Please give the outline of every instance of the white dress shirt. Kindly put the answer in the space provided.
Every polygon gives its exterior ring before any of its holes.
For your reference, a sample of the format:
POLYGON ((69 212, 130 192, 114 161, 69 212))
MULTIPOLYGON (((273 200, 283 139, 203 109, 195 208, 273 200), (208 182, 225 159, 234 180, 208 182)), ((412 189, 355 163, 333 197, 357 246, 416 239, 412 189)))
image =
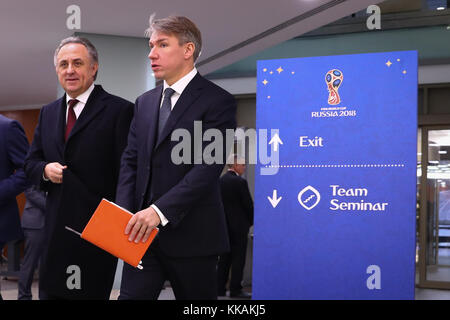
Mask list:
MULTIPOLYGON (((197 69, 194 67, 190 72, 176 82, 170 87, 165 80, 163 86, 163 96, 164 96, 164 92, 166 88, 171 87, 175 92, 171 95, 171 110, 173 110, 179 98, 186 87, 195 76, 197 73, 197 69)), ((151 206, 157 213, 160 218, 162 227, 164 226, 169 222, 163 214, 156 205, 152 204, 151 206)), ((160 107, 161 109, 163 99, 164 97, 162 97, 160 107)))
MULTIPOLYGON (((70 97, 68 93, 66 93, 66 124, 67 124, 69 105, 69 101, 73 99, 77 99, 79 102, 73 107, 76 117, 76 119, 78 119, 82 111, 83 110, 90 95, 94 89, 94 83, 92 83, 90 87, 83 93, 77 97, 75 98, 70 97)), ((45 182, 50 180, 45 177, 45 173, 43 172, 42 176, 45 182)))
POLYGON ((67 104, 66 111, 66 123, 67 123, 69 104, 69 100, 76 99, 79 101, 73 108, 77 119, 78 119, 81 113, 85 106, 90 95, 94 89, 94 83, 92 83, 92 85, 83 93, 77 97, 74 98, 69 96, 70 95, 66 93, 66 106, 67 104))
POLYGON ((175 92, 172 94, 171 99, 171 110, 173 110, 177 101, 186 87, 195 76, 197 73, 197 69, 194 67, 190 72, 176 82, 171 86, 170 87, 164 79, 163 88, 163 96, 161 100, 160 107, 161 109, 162 105, 164 96, 164 92, 166 88, 172 88, 175 92))

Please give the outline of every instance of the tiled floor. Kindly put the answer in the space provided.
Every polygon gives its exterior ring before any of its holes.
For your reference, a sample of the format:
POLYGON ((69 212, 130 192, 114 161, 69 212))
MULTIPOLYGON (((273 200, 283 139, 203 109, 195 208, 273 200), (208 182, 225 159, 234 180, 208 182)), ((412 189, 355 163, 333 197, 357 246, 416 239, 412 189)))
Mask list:
MULTIPOLYGON (((415 293, 415 300, 450 300, 450 290, 444 290, 422 289, 416 288, 415 293)), ((1 291, 2 295, 5 300, 17 300, 17 279, 9 279, 7 280, 1 280, 1 291)), ((174 300, 174 296, 171 288, 168 285, 161 293, 159 300, 174 300)), ((33 299, 36 300, 37 298, 38 287, 37 280, 33 281, 32 289, 33 299)), ((116 300, 119 294, 119 289, 114 289, 111 294, 110 299, 112 300, 116 300)), ((219 299, 229 299, 231 298, 225 297, 219 297, 219 299)))
MULTIPOLYGON (((450 290, 439 290, 415 288, 415 300, 450 300, 450 290)), ((18 292, 17 287, 17 278, 11 277, 6 280, 0 276, 1 292, 4 300, 17 300, 17 296, 18 292)), ((112 292, 111 293, 110 300, 117 300, 119 293, 122 266, 123 262, 119 261, 112 292)), ((246 264, 246 268, 244 274, 243 284, 245 285, 244 291, 251 292, 251 269, 250 264, 246 264)), ((175 298, 169 283, 167 282, 166 288, 162 290, 159 300, 174 300, 175 298)), ((32 292, 34 301, 38 299, 38 281, 35 279, 32 286, 32 292)), ((237 300, 237 299, 226 297, 219 297, 220 300, 237 300)), ((6 267, 6 264, 0 264, 0 270, 5 271, 6 267)), ((247 261, 252 261, 248 257, 247 261)))
MULTIPOLYGON (((18 294, 17 283, 17 279, 12 278, 7 280, 1 280, 1 293, 4 300, 17 300, 18 294)), ((162 291, 160 295, 159 300, 174 300, 175 298, 172 290, 170 286, 166 286, 162 291)), ((33 300, 38 300, 38 281, 34 280, 32 287, 33 300)), ((119 289, 113 289, 110 296, 110 300, 117 300, 119 293, 119 289)), ((231 298, 227 297, 219 297, 220 300, 231 300, 231 298)), ((237 300, 236 298, 232 300, 237 300)))

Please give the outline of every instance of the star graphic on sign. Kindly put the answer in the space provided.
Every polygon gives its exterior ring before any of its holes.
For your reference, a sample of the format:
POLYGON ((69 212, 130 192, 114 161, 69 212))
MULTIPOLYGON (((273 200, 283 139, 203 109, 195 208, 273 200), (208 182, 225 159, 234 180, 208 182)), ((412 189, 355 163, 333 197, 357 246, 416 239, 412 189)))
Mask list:
POLYGON ((262 80, 262 82, 265 86, 268 82, 265 78, 263 82, 262 80))
POLYGON ((273 74, 273 71, 268 72, 271 74, 273 74))
POLYGON ((392 64, 393 63, 388 60, 386 63, 386 64, 389 68, 392 64))
POLYGON ((404 69, 402 73, 405 74, 408 72, 405 70, 404 69))
POLYGON ((281 66, 277 69, 276 70, 279 74, 283 71, 284 71, 281 66))
POLYGON ((266 72, 268 70, 265 68, 264 67, 263 72, 266 72))

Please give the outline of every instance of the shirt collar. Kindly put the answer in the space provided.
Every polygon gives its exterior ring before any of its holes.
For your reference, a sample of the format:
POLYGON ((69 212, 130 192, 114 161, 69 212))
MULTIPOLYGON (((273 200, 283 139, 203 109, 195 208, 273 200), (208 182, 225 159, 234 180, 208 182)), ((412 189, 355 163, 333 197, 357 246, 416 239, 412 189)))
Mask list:
POLYGON ((197 73, 197 69, 194 67, 190 72, 176 82, 171 86, 170 87, 164 79, 164 84, 163 91, 163 93, 165 89, 169 87, 173 89, 174 91, 180 95, 181 95, 184 90, 189 83, 195 76, 197 73))
POLYGON ((238 176, 240 176, 234 169, 230 168, 227 170, 230 171, 238 176))
MULTIPOLYGON (((76 98, 78 101, 84 103, 82 104, 86 104, 88 99, 90 95, 94 89, 94 83, 91 84, 91 85, 85 92, 81 94, 77 97, 76 98)), ((70 100, 75 98, 70 97, 66 92, 66 101, 67 105, 69 101, 70 100)))

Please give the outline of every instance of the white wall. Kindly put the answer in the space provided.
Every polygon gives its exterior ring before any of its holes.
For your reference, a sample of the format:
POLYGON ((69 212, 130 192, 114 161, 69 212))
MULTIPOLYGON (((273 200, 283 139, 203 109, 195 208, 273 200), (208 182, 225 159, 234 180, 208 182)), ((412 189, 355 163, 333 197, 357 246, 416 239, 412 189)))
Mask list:
POLYGON ((234 95, 241 94, 247 94, 251 93, 256 94, 256 77, 244 77, 240 78, 217 79, 211 81, 229 92, 234 95))
POLYGON ((419 66, 418 79, 419 84, 423 84, 444 83, 450 83, 450 65, 445 64, 443 65, 431 65, 419 66))

